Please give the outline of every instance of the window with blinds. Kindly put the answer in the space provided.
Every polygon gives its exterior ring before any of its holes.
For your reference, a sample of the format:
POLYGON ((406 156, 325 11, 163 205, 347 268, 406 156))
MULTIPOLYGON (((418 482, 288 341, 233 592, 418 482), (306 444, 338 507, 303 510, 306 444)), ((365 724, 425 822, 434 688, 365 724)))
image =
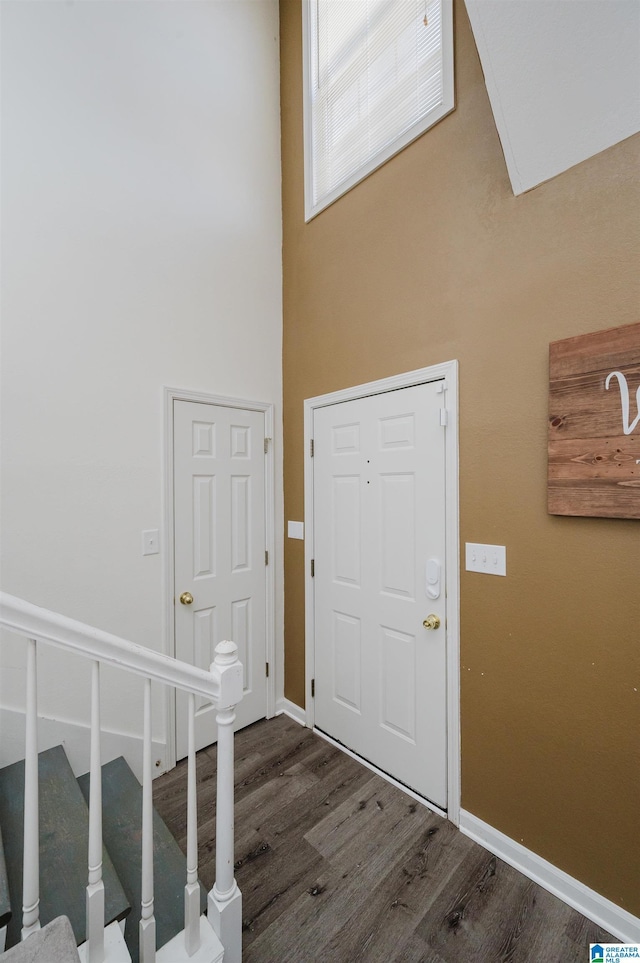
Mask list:
POLYGON ((304 21, 305 119, 305 219, 309 220, 453 109, 453 29, 451 0, 303 0, 304 21))

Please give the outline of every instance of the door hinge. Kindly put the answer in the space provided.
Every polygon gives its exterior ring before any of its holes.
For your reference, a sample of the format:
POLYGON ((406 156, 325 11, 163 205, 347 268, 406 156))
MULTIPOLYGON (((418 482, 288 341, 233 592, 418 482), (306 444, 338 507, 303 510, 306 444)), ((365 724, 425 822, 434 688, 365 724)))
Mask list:
POLYGON ((265 565, 268 565, 269 563, 269 555, 268 550, 265 550, 265 565))
POLYGON ((267 661, 265 664, 265 672, 267 679, 269 676, 269 664, 267 661))
POLYGON ((315 696, 315 679, 311 679, 311 697, 314 698, 315 696))
POLYGON ((440 408, 440 426, 448 426, 448 410, 444 408, 440 408))
POLYGON ((311 559, 310 566, 311 577, 315 577, 315 563, 314 559, 311 559))
POLYGON ((310 439, 310 457, 314 457, 314 439, 310 439))
POLYGON ((265 437, 264 442, 264 453, 266 454, 268 453, 269 443, 270 439, 265 437))

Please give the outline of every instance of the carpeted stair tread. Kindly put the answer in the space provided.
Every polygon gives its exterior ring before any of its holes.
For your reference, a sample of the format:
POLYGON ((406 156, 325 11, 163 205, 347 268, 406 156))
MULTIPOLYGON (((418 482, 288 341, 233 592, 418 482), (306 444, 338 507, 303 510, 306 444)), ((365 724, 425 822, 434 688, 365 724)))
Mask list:
MULTIPOLYGON (((125 938, 133 963, 139 963, 138 926, 141 908, 141 849, 142 787, 124 759, 120 757, 103 766, 103 837, 125 892, 132 905, 132 911, 125 924, 125 938)), ((156 946, 160 948, 184 928, 184 889, 186 882, 186 859, 174 838, 154 808, 153 817, 154 855, 154 913, 156 921, 156 946)), ((89 790, 89 774, 77 779, 81 789, 87 799, 89 790)), ((206 894, 201 885, 201 913, 206 910, 206 894)))
POLYGON ((0 957, 4 963, 78 963, 78 953, 75 943, 75 937, 69 921, 67 917, 61 916, 56 918, 41 929, 32 934, 26 941, 19 943, 0 957))
MULTIPOLYGON (((39 753, 40 896, 40 921, 43 926, 62 914, 69 917, 78 944, 85 941, 86 890, 88 873, 88 808, 61 745, 39 753)), ((7 948, 20 941, 22 894, 23 854, 24 760, 0 770, 0 822, 2 826, 11 904, 14 911, 8 925, 7 948)), ((105 924, 125 918, 130 909, 130 905, 121 886, 108 854, 103 847, 103 877, 105 888, 105 924)))
POLYGON ((11 905, 9 893, 9 887, 2 838, 2 834, 0 829, 0 929, 7 925, 11 916, 11 905))

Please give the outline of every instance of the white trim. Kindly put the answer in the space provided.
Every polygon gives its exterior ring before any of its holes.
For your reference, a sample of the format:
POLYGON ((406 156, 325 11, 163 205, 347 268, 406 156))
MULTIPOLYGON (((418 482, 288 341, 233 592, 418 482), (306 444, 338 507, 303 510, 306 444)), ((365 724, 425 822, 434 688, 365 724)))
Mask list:
POLYGON ((284 714, 300 725, 305 726, 306 724, 305 710, 296 704, 285 698, 283 698, 278 700, 276 713, 278 715, 284 714))
MULTIPOLYGON (((266 717, 271 718, 276 710, 276 668, 275 624, 276 612, 275 581, 276 560, 275 541, 275 468, 274 445, 274 404, 215 395, 208 393, 164 386, 163 390, 164 404, 163 510, 164 528, 161 538, 164 546, 164 625, 163 642, 165 652, 175 656, 175 635, 173 598, 175 568, 174 559, 173 424, 173 401, 183 401, 263 412, 265 420, 265 437, 269 439, 265 460, 265 530, 266 548, 269 554, 269 563, 265 568, 266 611, 265 616, 265 638, 266 660, 270 666, 269 676, 266 680, 266 717)), ((167 760, 169 768, 176 766, 176 725, 175 692, 167 691, 167 760)))
POLYGON ((453 6, 452 0, 442 0, 442 37, 443 79, 442 102, 384 149, 380 151, 354 173, 314 205, 312 193, 312 131, 310 87, 312 83, 312 59, 310 49, 310 0, 303 0, 302 6, 303 32, 303 121, 305 221, 309 221, 340 197, 346 193, 407 146, 434 126, 455 109, 453 6))
POLYGON ((304 485, 305 525, 305 677, 306 725, 313 729, 315 725, 314 703, 311 694, 311 681, 314 673, 315 649, 314 585, 310 572, 311 560, 314 556, 313 503, 313 463, 310 454, 310 443, 313 436, 314 409, 389 391, 442 379, 446 381, 446 405, 449 415, 445 436, 446 508, 446 577, 447 591, 446 608, 447 630, 447 777, 448 819, 457 826, 460 816, 460 694, 459 619, 459 518, 458 445, 458 362, 453 360, 305 400, 304 405, 304 435, 305 457, 304 485))
POLYGON ((383 779, 387 782, 399 789, 405 794, 419 803, 429 810, 446 819, 447 813, 431 802, 408 787, 351 750, 319 729, 314 728, 313 732, 322 739, 334 746, 383 779))
POLYGON ((463 809, 460 814, 460 831, 472 839, 592 921, 626 943, 640 943, 640 919, 634 916, 525 847, 463 809))

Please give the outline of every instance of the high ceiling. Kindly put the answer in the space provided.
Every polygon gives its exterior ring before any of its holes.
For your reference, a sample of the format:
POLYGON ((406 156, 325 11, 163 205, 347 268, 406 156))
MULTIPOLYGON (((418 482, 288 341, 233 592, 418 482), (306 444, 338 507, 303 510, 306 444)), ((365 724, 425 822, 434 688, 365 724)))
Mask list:
POLYGON ((640 4, 635 0, 466 0, 487 86, 514 193, 522 193, 640 130, 640 4))

